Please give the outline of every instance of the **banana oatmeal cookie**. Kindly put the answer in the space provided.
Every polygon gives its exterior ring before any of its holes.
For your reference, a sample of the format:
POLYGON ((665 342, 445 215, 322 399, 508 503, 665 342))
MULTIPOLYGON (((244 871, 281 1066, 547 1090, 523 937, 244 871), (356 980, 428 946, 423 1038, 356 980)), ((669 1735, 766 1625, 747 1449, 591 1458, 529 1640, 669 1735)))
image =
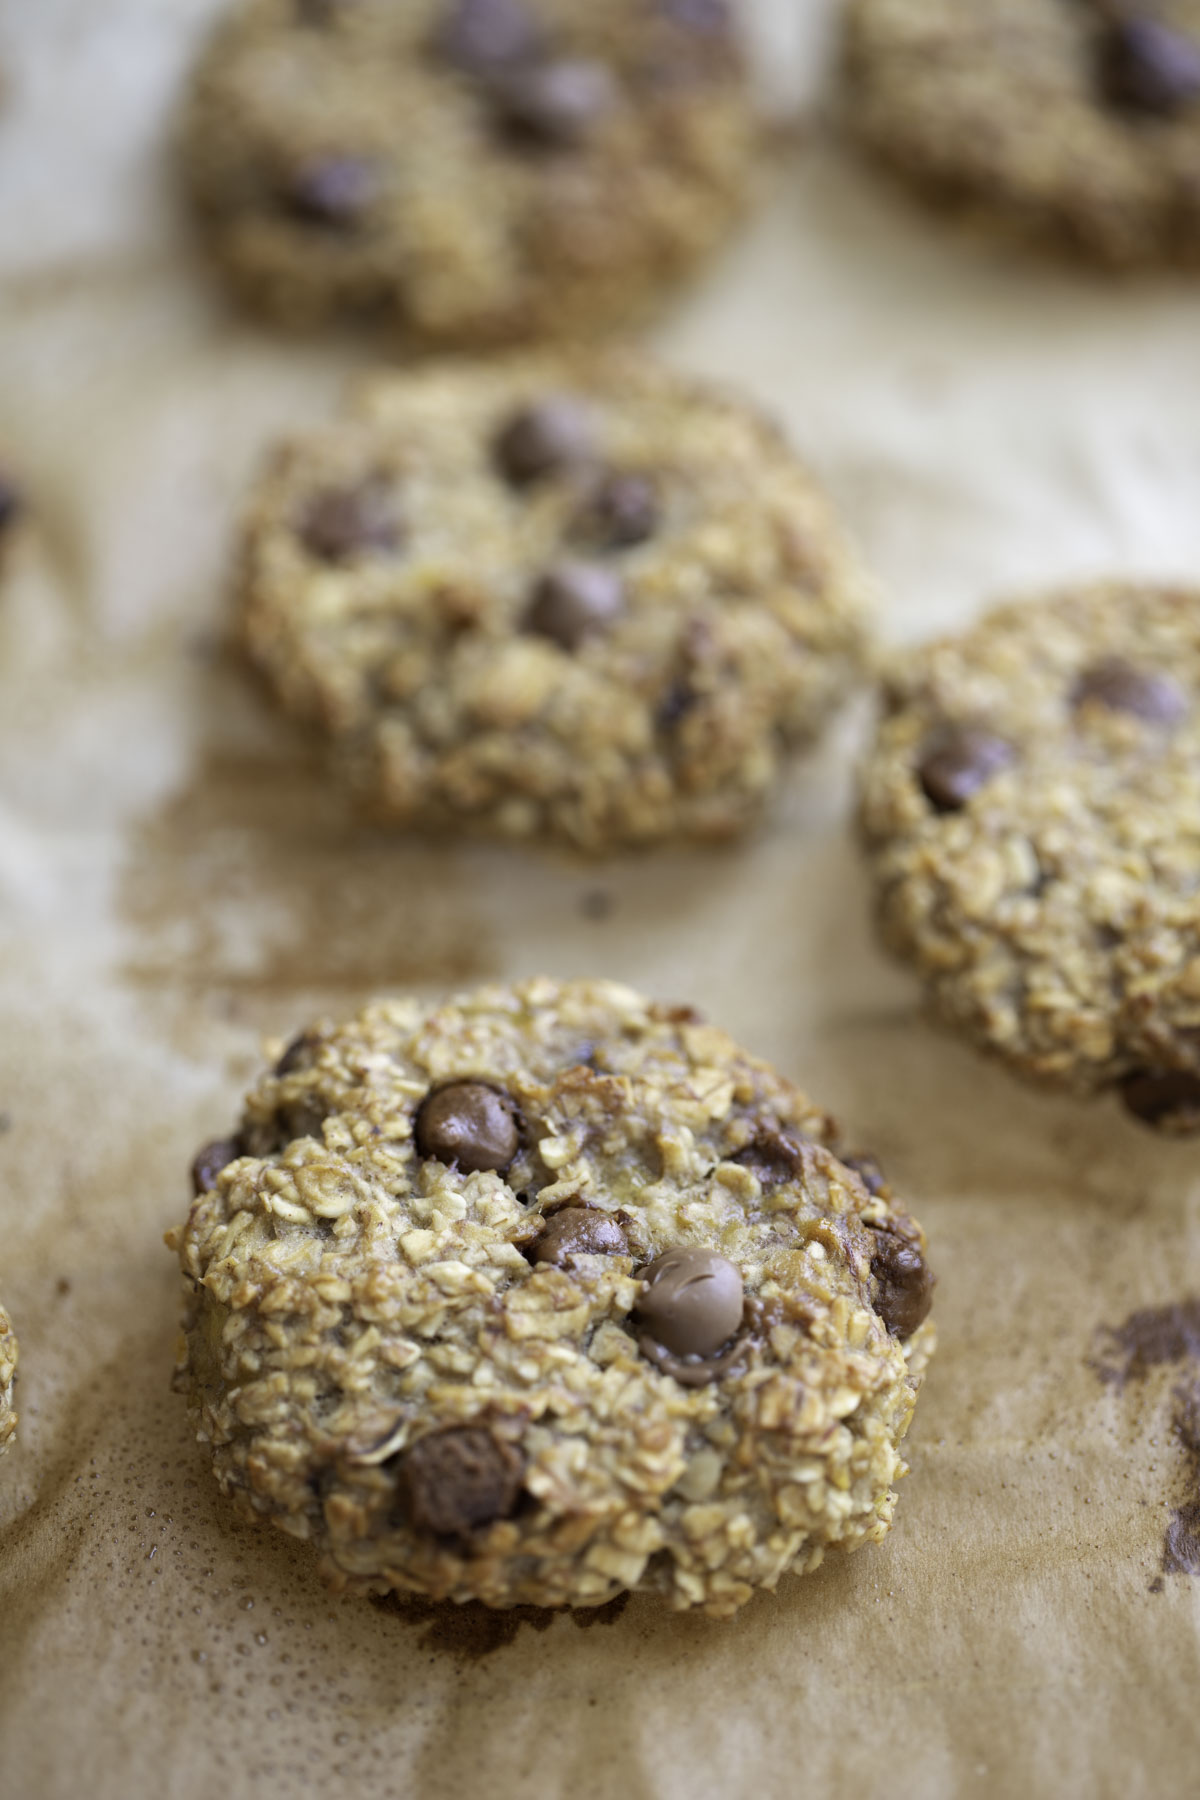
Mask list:
POLYGON ((863 581, 819 492, 772 427, 746 406, 625 352, 385 373, 368 380, 349 415, 286 446, 274 459, 251 503, 240 563, 244 640, 288 710, 334 736, 350 773, 391 821, 423 827, 457 825, 508 837, 553 836, 593 849, 679 834, 726 838, 754 820, 780 772, 787 747, 813 736, 854 678, 863 650, 863 581))
POLYGON ((14 1407, 14 1392, 18 1359, 18 1349, 16 1337, 4 1307, 0 1304, 0 1455, 4 1452, 14 1436, 18 1420, 14 1407))
POLYGON ((895 668, 876 745, 864 771, 861 813, 885 940, 923 973, 938 1013, 1025 1075, 1085 1093, 1116 1085, 1131 1113, 1166 1132, 1200 1129, 1200 590, 1109 582, 994 611, 964 635, 911 653, 895 668))
POLYGON ((841 1161, 827 1145, 833 1123, 800 1092, 686 1008, 654 1006, 617 984, 539 980, 481 990, 434 1009, 409 1000, 376 1002, 345 1026, 319 1025, 299 1036, 251 1092, 235 1136, 205 1147, 192 1168, 196 1197, 186 1224, 167 1238, 180 1255, 187 1303, 178 1384, 191 1399, 221 1487, 247 1510, 316 1545, 335 1587, 509 1605, 594 1606, 632 1588, 724 1616, 785 1573, 815 1568, 826 1548, 851 1549, 888 1531, 904 1436, 934 1339, 923 1235, 870 1163, 841 1161))
POLYGON ((306 322, 333 313, 388 316, 417 338, 457 344, 525 339, 595 327, 641 309, 724 237, 746 201, 756 132, 745 75, 726 0, 394 0, 241 0, 221 23, 197 69, 183 121, 183 155, 191 188, 217 259, 247 297, 283 320, 306 322))
POLYGON ((1037 234, 1048 234, 1094 258, 1114 265, 1200 260, 1200 0, 848 0, 845 50, 846 108, 850 126, 883 161, 940 200, 973 204, 1037 234))

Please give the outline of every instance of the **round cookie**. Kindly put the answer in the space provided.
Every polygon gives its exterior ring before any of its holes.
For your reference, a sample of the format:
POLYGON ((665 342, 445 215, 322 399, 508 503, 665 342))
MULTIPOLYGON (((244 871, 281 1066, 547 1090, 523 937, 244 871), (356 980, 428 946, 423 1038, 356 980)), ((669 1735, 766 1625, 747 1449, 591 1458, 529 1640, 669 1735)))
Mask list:
POLYGON ((846 112, 850 128, 887 164, 940 200, 976 205, 1037 234, 1049 234, 1090 256, 1115 265, 1200 259, 1200 0, 959 0, 847 0, 845 39, 846 112))
POLYGON ((192 1171, 197 1196, 185 1225, 168 1237, 183 1266, 186 1313, 177 1384, 190 1398, 222 1488, 250 1511, 315 1544, 335 1587, 488 1603, 595 1606, 630 1588, 724 1616, 786 1572, 813 1569, 826 1551, 882 1538, 891 1523, 902 1441, 934 1340, 923 1235, 868 1162, 860 1173, 826 1147, 833 1125, 804 1095, 686 1008, 654 1006, 617 984, 539 980, 481 990, 434 1009, 410 1000, 376 1002, 344 1026, 318 1025, 295 1040, 249 1094, 237 1134, 203 1149, 192 1171))
POLYGON ((18 1357, 18 1347, 16 1337, 4 1307, 0 1303, 0 1456, 4 1453, 14 1436, 18 1420, 14 1407, 14 1394, 18 1357))
POLYGON ((1025 1075, 1086 1093, 1117 1085, 1133 1114, 1166 1132, 1200 1129, 1200 590, 1108 582, 991 612, 963 636, 912 652, 894 669, 880 733, 863 775, 861 814, 884 939, 922 972, 938 1013, 1025 1075))
POLYGON ((460 344, 523 340, 595 328, 639 311, 724 237, 745 203, 756 133, 743 66, 725 0, 452 0, 241 0, 218 28, 196 71, 181 127, 185 170, 212 250, 245 296, 282 319, 304 323, 332 313, 382 316, 423 340, 460 344))
POLYGON ((289 711, 331 733, 355 779, 392 822, 428 828, 456 825, 507 837, 552 836, 592 849, 677 835, 726 838, 754 820, 780 773, 787 747, 812 737, 855 677, 863 650, 863 581, 820 494, 772 427, 745 406, 630 354, 614 353, 384 373, 367 382, 348 416, 284 447, 267 471, 250 505, 240 563, 244 642, 289 711))

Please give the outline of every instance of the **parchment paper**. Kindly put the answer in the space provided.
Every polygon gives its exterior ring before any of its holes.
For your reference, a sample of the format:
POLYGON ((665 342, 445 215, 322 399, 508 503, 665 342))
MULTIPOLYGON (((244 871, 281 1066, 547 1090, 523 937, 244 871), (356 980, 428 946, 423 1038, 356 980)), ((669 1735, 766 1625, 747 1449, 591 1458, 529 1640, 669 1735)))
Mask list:
MULTIPOLYGON (((247 473, 278 429, 319 415, 375 345, 281 342, 230 314, 187 240, 164 157, 168 107, 211 0, 0 0, 0 58, 10 73, 0 124, 0 442, 36 506, 0 596, 0 1285, 22 1340, 21 1435, 0 1471, 0 1793, 8 1800, 166 1796, 710 1796, 1195 1795, 1200 1789, 1200 1580, 1162 1570, 1163 1535, 1194 1480, 1170 1424, 1182 1367, 1165 1364, 1122 1388, 1092 1370, 1099 1326, 1200 1290, 1200 1171, 1196 1144, 1157 1142, 1116 1109, 1035 1096, 921 1020, 915 982, 874 947, 848 813, 861 707, 797 776, 761 838, 724 855, 675 852, 595 866, 505 849, 418 845, 364 831, 227 653, 224 585, 230 522, 247 473), (178 1299, 162 1232, 184 1209, 189 1155, 230 1121, 263 1039, 391 986, 427 992, 535 971, 609 974, 703 1009, 812 1089, 885 1164, 928 1228, 938 1271, 941 1350, 917 1414, 897 1525, 889 1541, 758 1599, 731 1623, 665 1615, 641 1598, 592 1624, 393 1610, 327 1598, 301 1545, 231 1521, 168 1380, 178 1299)), ((1200 293, 1170 278, 1116 285, 933 220, 811 131, 781 141, 763 211, 657 333, 672 360, 738 383, 773 408, 827 480, 881 579, 884 636, 910 638, 963 620, 999 591, 1105 570, 1200 572, 1200 293)), ((761 0, 752 20, 774 103, 818 86, 830 17, 822 0, 761 0)))

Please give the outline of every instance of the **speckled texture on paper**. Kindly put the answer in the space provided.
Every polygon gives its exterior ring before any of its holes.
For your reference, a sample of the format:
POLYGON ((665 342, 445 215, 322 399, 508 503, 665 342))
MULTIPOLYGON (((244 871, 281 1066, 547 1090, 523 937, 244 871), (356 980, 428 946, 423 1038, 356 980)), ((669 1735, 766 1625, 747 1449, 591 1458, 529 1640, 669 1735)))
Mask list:
POLYGON ((534 338, 588 329, 640 310, 724 237, 746 201, 756 131, 731 22, 715 0, 527 0, 483 0, 482 11, 521 16, 529 29, 510 32, 516 56, 480 53, 495 31, 456 25, 452 1, 243 0, 219 26, 195 73, 182 124, 182 156, 207 239, 224 270, 250 300, 285 320, 308 322, 332 313, 384 315, 421 340, 460 344, 534 338), (547 68, 566 100, 518 104, 547 68))
POLYGON ((238 1134, 203 1168, 188 1223, 170 1237, 183 1265, 187 1317, 178 1382, 191 1399, 221 1487, 250 1511, 315 1544, 335 1586, 505 1605, 594 1606, 634 1588, 722 1617, 788 1572, 813 1569, 826 1552, 882 1539, 891 1522, 904 1437, 933 1340, 922 1235, 873 1170, 869 1186, 826 1146, 834 1126, 804 1095, 686 1008, 655 1006, 614 983, 536 981, 483 989, 432 1010, 413 1001, 377 1001, 345 1026, 319 1025, 301 1036, 249 1094, 238 1134), (746 1311, 726 1355, 692 1383, 651 1359, 635 1331, 641 1269, 672 1248, 715 1249, 741 1273, 746 1311), (427 1094, 464 1077, 493 1083, 516 1109, 521 1143, 511 1167, 470 1172, 420 1153, 419 1109, 427 1094), (464 1432, 501 1473, 506 1491, 483 1523, 449 1533, 429 1526, 427 1456, 464 1432), (625 1250, 537 1261, 538 1239, 566 1207, 575 1219, 602 1215, 625 1250), (920 1292, 884 1293, 897 1244, 920 1292))
POLYGON ((242 630, 248 650, 290 712, 321 727, 335 741, 343 764, 385 818, 402 825, 467 829, 509 838, 560 838, 591 850, 676 836, 725 839, 755 821, 779 779, 789 748, 813 737, 854 680, 864 652, 865 581, 822 494, 771 424, 745 404, 629 353, 384 373, 366 380, 351 411, 281 449, 248 505, 240 574, 242 630), (512 420, 547 404, 581 414, 582 451, 537 479, 516 483, 501 465, 500 445, 512 420), (613 610, 575 643, 536 628, 538 583, 565 566, 614 589, 613 610), (616 479, 648 494, 652 518, 633 544, 596 531, 597 499, 616 479))
POLYGON ((1133 1112, 1166 1130, 1196 1129, 1200 1111, 1200 591, 1113 582, 1004 606, 965 633, 911 653, 891 672, 884 720, 863 774, 861 814, 883 936, 918 967, 940 1015, 1025 1075, 1088 1093, 1119 1083, 1133 1112), (992 749, 946 762, 964 729, 992 749))
MULTIPOLYGON (((1161 113, 1115 104, 1104 96, 1103 43, 1113 12, 1087 0, 849 0, 845 16, 844 110, 849 127, 881 161, 940 200, 969 205, 1112 265, 1200 260, 1200 99, 1161 113)), ((1200 0, 1157 0, 1151 17, 1181 33, 1200 57, 1200 0)))

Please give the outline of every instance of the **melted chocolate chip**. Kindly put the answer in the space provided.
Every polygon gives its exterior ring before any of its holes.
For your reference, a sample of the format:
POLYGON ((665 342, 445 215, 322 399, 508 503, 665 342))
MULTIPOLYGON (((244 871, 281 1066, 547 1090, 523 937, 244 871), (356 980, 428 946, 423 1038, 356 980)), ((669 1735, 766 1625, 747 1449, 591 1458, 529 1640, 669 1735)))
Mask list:
POLYGON ((330 156, 315 159, 300 168, 291 179, 286 194, 288 209, 299 221, 331 230, 348 230, 358 225, 376 200, 379 184, 377 165, 368 158, 350 155, 330 156))
POLYGON ((1151 724, 1170 725, 1179 721, 1187 711, 1187 702, 1183 692, 1173 678, 1163 673, 1138 667, 1118 656, 1109 656, 1092 663, 1080 676, 1072 694, 1075 706, 1092 701, 1112 710, 1129 713, 1151 724))
POLYGON ((511 1514, 520 1495, 523 1466, 519 1453, 484 1427, 462 1426, 436 1432, 419 1439, 402 1458, 397 1474, 398 1491, 412 1526, 438 1535, 462 1537, 511 1514))
POLYGON ((322 1041, 316 1034, 307 1031, 299 1034, 289 1042, 275 1065, 273 1073, 277 1077, 282 1077, 297 1070, 311 1067, 315 1059, 315 1055, 322 1041))
POLYGON ((873 1157, 864 1154, 852 1156, 843 1156, 839 1159, 843 1165, 858 1174, 869 1194, 876 1197, 889 1187, 879 1162, 873 1157))
POLYGON ((603 632, 621 615, 625 601, 624 585, 619 575, 603 565, 578 561, 564 561, 547 572, 536 585, 525 622, 526 630, 551 639, 566 651, 575 651, 588 636, 603 632))
POLYGON ((917 771, 924 793, 940 812, 960 811, 997 774, 1014 761, 1015 751, 1007 741, 982 728, 950 724, 937 732, 925 745, 917 771))
POLYGON ((758 1129, 752 1141, 735 1155, 731 1160, 752 1170, 764 1188, 776 1186, 785 1181, 796 1179, 802 1170, 805 1156, 804 1141, 801 1137, 769 1126, 758 1129))
POLYGON ((434 48, 445 60, 467 74, 483 76, 534 57, 540 49, 541 34, 535 21, 519 0, 458 0, 446 12, 434 35, 434 48))
POLYGON ((305 548, 320 560, 331 563, 346 562, 358 556, 395 553, 401 543, 402 533, 399 508, 392 484, 383 476, 373 476, 353 486, 328 488, 317 493, 309 503, 299 524, 299 535, 305 548))
POLYGON ((490 96, 503 125, 516 141, 540 148, 563 149, 580 146, 614 106, 616 95, 613 79, 604 64, 586 59, 563 59, 527 64, 497 78, 489 87, 490 96))
POLYGON ((508 1095, 484 1082, 464 1079, 436 1089, 426 1096, 417 1112, 414 1129, 416 1145, 421 1156, 459 1167, 464 1172, 491 1170, 503 1173, 510 1166, 519 1148, 520 1137, 514 1105, 508 1095))
POLYGON ((890 1334, 902 1340, 911 1336, 931 1310, 934 1278, 926 1260, 915 1227, 908 1221, 894 1219, 873 1227, 874 1245, 870 1266, 875 1311, 890 1334))
POLYGON ((1128 1111, 1144 1123, 1169 1131, 1185 1133, 1200 1129, 1200 1074, 1185 1070, 1139 1071, 1125 1079, 1121 1085, 1122 1098, 1128 1111))
POLYGON ((1170 118, 1200 98, 1200 42, 1158 20, 1134 16, 1109 20, 1102 33, 1099 50, 1099 77, 1103 96, 1114 108, 1149 117, 1170 118))
POLYGON ((191 1177, 193 1194, 197 1197, 215 1188, 218 1176, 224 1168, 243 1154, 240 1140, 236 1137, 210 1141, 198 1151, 191 1164, 191 1177))
POLYGON ((734 1264, 715 1252, 701 1248, 676 1248, 659 1257, 643 1272, 641 1289, 635 1305, 635 1315, 643 1333, 665 1350, 679 1356, 710 1357, 720 1350, 738 1329, 742 1319, 744 1294, 742 1276, 734 1264))
POLYGON ((285 1142, 303 1138, 312 1138, 322 1142, 324 1121, 329 1115, 329 1107, 319 1097, 309 1094, 279 1107, 276 1114, 285 1142))
POLYGON ((561 1265, 577 1254, 628 1255, 628 1244, 620 1222, 610 1214, 589 1208, 570 1207, 552 1215, 529 1252, 531 1262, 561 1265))
POLYGON ((577 511, 570 528, 572 538, 601 549, 623 549, 642 543, 653 535, 659 523, 659 505, 654 485, 647 477, 636 473, 615 471, 605 476, 577 511))
POLYGON ((502 473, 511 484, 519 486, 568 470, 587 460, 593 448, 592 424, 587 408, 569 395, 550 394, 514 413, 501 428, 494 446, 495 458, 502 473))

